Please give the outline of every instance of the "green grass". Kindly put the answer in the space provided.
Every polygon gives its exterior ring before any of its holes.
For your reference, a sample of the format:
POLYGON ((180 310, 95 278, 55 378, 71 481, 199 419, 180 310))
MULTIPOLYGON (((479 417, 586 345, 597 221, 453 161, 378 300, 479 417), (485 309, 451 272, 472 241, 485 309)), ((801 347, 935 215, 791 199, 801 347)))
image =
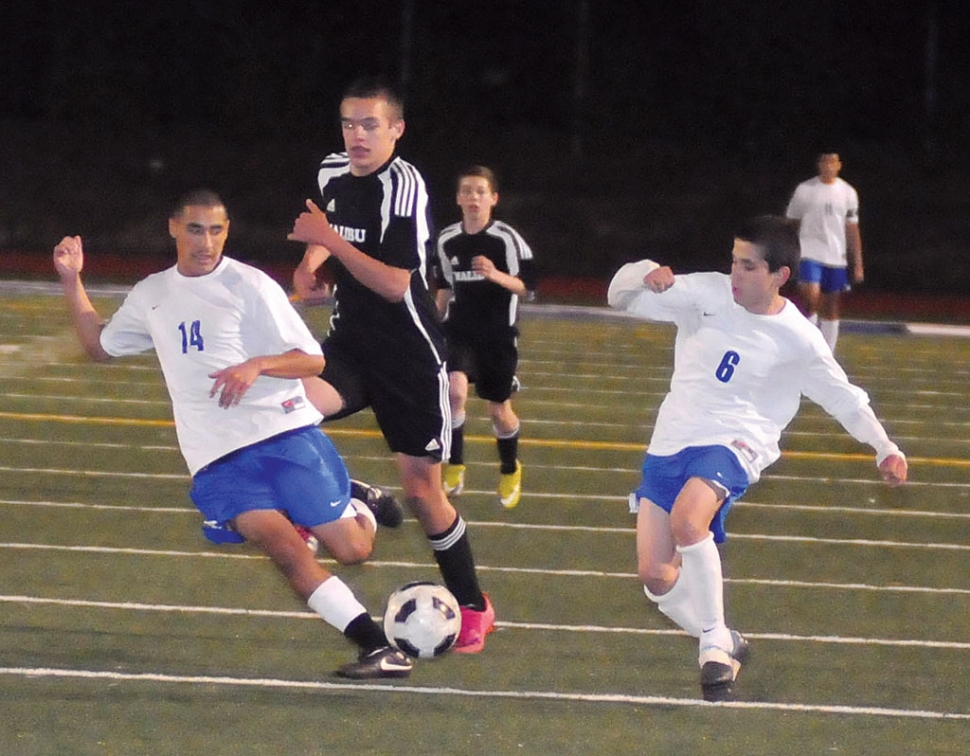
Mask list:
MULTIPOLYGON (((819 409, 807 403, 783 440, 784 456, 732 512, 724 555, 729 621, 750 635, 755 653, 739 679, 737 705, 712 707, 698 700, 695 646, 646 602, 635 578, 633 523, 626 504, 671 367, 671 329, 618 321, 525 315, 521 340, 523 392, 514 401, 523 422, 525 492, 518 509, 506 513, 495 502, 497 466, 484 406, 473 401, 467 428, 468 490, 461 500, 483 582, 498 609, 498 625, 483 654, 419 663, 410 679, 377 685, 344 683, 330 673, 354 654, 349 644, 306 610, 267 561, 247 547, 211 547, 187 496, 189 480, 177 449, 167 396, 152 355, 98 366, 83 361, 58 298, 6 292, 0 306, 0 754, 431 754, 591 754, 964 753, 970 732, 966 624, 970 604, 969 341, 845 333, 838 350, 849 375, 871 392, 874 408, 911 458, 911 484, 893 491, 879 483, 871 456, 819 409)), ((392 589, 412 579, 438 577, 425 540, 410 518, 399 531, 382 531, 369 564, 337 570, 376 614, 392 589)), ((328 428, 355 475, 394 488, 395 473, 370 413, 363 413, 328 428)), ((322 332, 327 312, 321 307, 304 312, 315 331, 322 332)), ((100 298, 104 313, 117 306, 117 298, 100 298)))

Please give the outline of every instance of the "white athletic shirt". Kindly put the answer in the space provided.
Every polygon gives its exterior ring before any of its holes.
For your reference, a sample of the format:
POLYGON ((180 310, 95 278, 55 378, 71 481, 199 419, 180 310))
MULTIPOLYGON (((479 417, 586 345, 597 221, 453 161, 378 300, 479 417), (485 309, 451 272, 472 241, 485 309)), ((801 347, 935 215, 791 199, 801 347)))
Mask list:
POLYGON ((816 261, 829 267, 847 267, 846 223, 858 224, 859 203, 856 189, 838 176, 832 184, 825 184, 818 176, 798 184, 786 210, 787 217, 800 220, 799 235, 802 258, 816 261))
POLYGON ((666 457, 690 446, 721 445, 734 451, 754 484, 762 471, 780 457, 779 436, 797 412, 802 393, 835 417, 854 438, 875 448, 878 462, 899 451, 871 410, 866 392, 850 383, 816 326, 811 325, 789 300, 776 315, 755 315, 733 301, 729 276, 718 273, 699 273, 676 276, 674 285, 661 294, 645 289, 642 278, 658 265, 646 260, 623 266, 610 283, 608 304, 647 320, 676 323, 677 329, 673 375, 668 393, 661 406, 649 446, 649 453, 666 457))
POLYGON ((295 349, 318 356, 322 349, 291 304, 282 288, 265 273, 225 256, 212 273, 197 277, 185 277, 174 267, 147 277, 136 285, 101 332, 101 346, 112 356, 132 355, 155 348, 171 398, 180 448, 192 476, 206 465, 228 453, 286 431, 318 423, 323 418, 307 400, 301 380, 259 376, 237 405, 224 410, 218 406, 219 395, 208 396, 215 380, 208 375, 217 370, 242 363, 253 356, 275 355, 295 349))

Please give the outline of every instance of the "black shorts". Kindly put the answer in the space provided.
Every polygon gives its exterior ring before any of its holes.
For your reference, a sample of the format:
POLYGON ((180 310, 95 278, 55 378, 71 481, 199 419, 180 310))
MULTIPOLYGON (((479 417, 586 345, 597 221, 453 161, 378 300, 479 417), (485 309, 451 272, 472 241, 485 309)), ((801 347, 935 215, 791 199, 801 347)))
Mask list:
POLYGON ((320 377, 335 389, 343 399, 343 408, 339 413, 326 417, 324 422, 348 416, 370 406, 391 452, 417 457, 429 456, 436 460, 446 459, 450 453, 451 423, 447 373, 443 364, 438 362, 431 354, 392 352, 371 353, 364 350, 351 349, 337 343, 324 342, 326 365, 320 377))
POLYGON ((448 371, 464 373, 475 386, 476 395, 484 400, 497 403, 505 402, 512 395, 518 358, 517 339, 513 332, 504 338, 476 338, 460 332, 449 330, 446 322, 446 335, 449 350, 448 371))

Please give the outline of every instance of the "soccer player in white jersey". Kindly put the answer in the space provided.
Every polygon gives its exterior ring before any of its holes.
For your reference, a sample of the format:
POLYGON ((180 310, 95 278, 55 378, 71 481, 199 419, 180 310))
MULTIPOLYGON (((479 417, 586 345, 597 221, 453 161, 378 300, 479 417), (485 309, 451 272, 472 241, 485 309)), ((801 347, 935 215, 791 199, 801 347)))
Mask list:
POLYGON ((448 456, 451 429, 445 339, 428 286, 429 199, 423 178, 414 166, 396 155, 396 146, 405 129, 402 99, 385 81, 364 78, 349 85, 339 105, 345 152, 328 155, 319 167, 320 206, 308 199, 308 210, 298 217, 288 238, 309 244, 293 278, 298 292, 312 291, 321 265, 330 266, 335 284, 333 313, 323 347, 328 363, 319 378, 305 379, 309 400, 330 421, 371 407, 397 465, 405 501, 424 530, 445 583, 461 605, 462 627, 453 649, 459 653, 478 653, 483 649, 486 636, 494 627, 495 612, 490 600, 480 587, 465 522, 445 495, 441 479, 441 461, 448 456))
POLYGON ((457 200, 463 219, 442 229, 436 241, 438 279, 437 306, 442 315, 449 349, 448 362, 452 426, 450 459, 443 467, 444 489, 452 498, 461 494, 465 483, 464 428, 469 382, 475 384, 477 395, 487 401, 500 461, 498 495, 503 508, 513 509, 521 497, 522 466, 518 459, 519 419, 512 407, 511 396, 517 386, 516 377, 519 300, 535 292, 536 278, 532 250, 519 233, 508 224, 493 217, 492 211, 499 199, 497 179, 492 169, 479 165, 467 167, 458 175, 457 200))
POLYGON ((292 587, 318 615, 360 647, 359 658, 337 672, 352 678, 406 677, 411 671, 410 659, 388 645, 387 638, 346 584, 316 561, 293 525, 306 527, 340 564, 363 562, 372 552, 376 523, 367 507, 351 499, 348 470, 328 439, 316 426, 322 418, 307 400, 301 378, 319 373, 325 363, 319 346, 279 285, 262 272, 222 255, 230 224, 223 201, 210 190, 197 190, 182 196, 168 222, 176 246, 177 264, 138 283, 108 323, 97 313, 81 280, 84 258, 81 237, 65 237, 54 249, 54 260, 81 344, 91 358, 99 361, 155 349, 172 402, 179 446, 193 479, 191 497, 204 516, 206 535, 217 542, 251 541, 273 561, 292 587))
POLYGON ((823 152, 817 156, 818 175, 798 185, 787 207, 786 216, 798 221, 801 250, 801 261, 798 273, 799 292, 810 320, 818 326, 833 352, 839 336, 841 293, 850 287, 850 283, 861 284, 864 279, 861 233, 859 227, 859 202, 856 190, 839 176, 842 164, 836 152, 823 152), (847 268, 851 263, 851 283, 847 268))
POLYGON ((879 472, 890 486, 906 481, 908 463, 870 409, 867 393, 850 383, 819 332, 780 291, 798 265, 798 239, 793 223, 779 216, 760 216, 745 222, 735 235, 730 275, 712 272, 678 275, 648 259, 621 267, 607 291, 609 304, 646 320, 676 323, 674 368, 669 391, 660 408, 636 493, 638 574, 647 596, 663 613, 698 640, 702 693, 707 700, 725 700, 731 696, 735 678, 749 646, 741 634, 725 625, 721 563, 717 544, 725 539, 724 521, 732 505, 780 455, 779 436, 797 412, 803 393, 835 417, 854 438, 875 448, 879 472))

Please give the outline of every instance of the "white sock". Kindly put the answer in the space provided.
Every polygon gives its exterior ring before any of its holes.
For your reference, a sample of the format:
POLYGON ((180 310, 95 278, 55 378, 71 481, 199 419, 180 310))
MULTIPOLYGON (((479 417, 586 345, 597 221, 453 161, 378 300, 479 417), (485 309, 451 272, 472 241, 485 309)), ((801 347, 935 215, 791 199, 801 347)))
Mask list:
POLYGON ((350 589, 337 576, 331 576, 322 583, 311 595, 307 601, 308 606, 326 622, 342 632, 347 628, 351 621, 366 611, 365 607, 358 601, 350 589))
POLYGON ((704 540, 686 547, 676 547, 682 558, 681 580, 685 583, 688 592, 693 601, 694 611, 699 622, 700 634, 700 647, 716 646, 730 652, 733 648, 733 641, 724 619, 723 590, 723 581, 720 556, 711 533, 704 540))
POLYGON ((375 516, 371 509, 363 502, 355 498, 351 498, 348 507, 340 517, 353 517, 359 514, 363 516, 370 521, 375 531, 377 530, 377 524, 375 516))
POLYGON ((466 419, 466 415, 464 412, 459 415, 452 415, 451 427, 453 430, 460 428, 464 425, 466 419))
POLYGON ((657 604, 659 610, 676 624, 695 638, 699 638, 703 630, 696 614, 686 583, 678 572, 678 578, 671 589, 662 595, 652 594, 644 585, 644 592, 648 599, 657 604))
POLYGON ((823 320, 819 320, 818 327, 830 348, 834 353, 839 334, 840 324, 840 320, 823 320))

